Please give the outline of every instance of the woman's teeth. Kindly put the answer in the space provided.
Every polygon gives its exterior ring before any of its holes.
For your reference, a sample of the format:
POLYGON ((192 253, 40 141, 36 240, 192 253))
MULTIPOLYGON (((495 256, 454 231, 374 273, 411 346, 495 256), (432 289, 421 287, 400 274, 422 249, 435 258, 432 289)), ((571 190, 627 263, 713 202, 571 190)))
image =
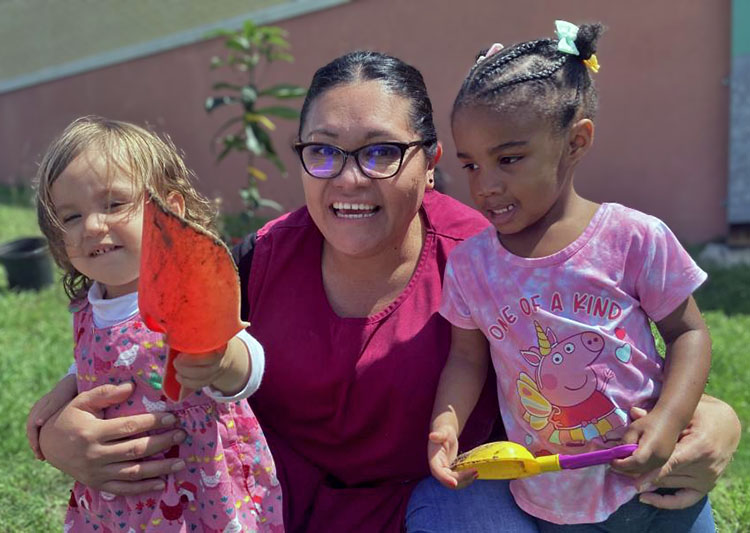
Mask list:
POLYGON ((332 205, 336 217, 353 219, 370 217, 374 215, 379 208, 376 205, 359 203, 335 202, 332 205))

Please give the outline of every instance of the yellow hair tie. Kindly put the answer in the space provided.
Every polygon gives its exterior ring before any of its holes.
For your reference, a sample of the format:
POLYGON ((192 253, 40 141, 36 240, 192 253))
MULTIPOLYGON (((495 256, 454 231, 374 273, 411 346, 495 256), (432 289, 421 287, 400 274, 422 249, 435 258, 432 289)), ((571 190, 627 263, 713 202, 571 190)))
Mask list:
POLYGON ((594 73, 598 73, 600 69, 600 65, 597 59, 596 54, 592 54, 590 58, 583 61, 584 65, 591 71, 594 73))

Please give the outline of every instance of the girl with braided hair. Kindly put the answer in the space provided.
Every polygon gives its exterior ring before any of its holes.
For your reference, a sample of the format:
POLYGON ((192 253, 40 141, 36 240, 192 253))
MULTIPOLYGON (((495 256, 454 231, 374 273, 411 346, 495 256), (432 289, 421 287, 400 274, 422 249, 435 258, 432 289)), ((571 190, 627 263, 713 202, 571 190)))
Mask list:
POLYGON ((495 368, 502 417, 509 439, 523 444, 535 455, 592 451, 625 442, 639 444, 633 456, 613 463, 620 473, 605 465, 511 481, 510 488, 518 506, 537 518, 541 531, 714 531, 708 499, 680 511, 661 510, 640 502, 637 494, 646 474, 664 464, 688 425, 704 389, 710 365, 710 337, 692 295, 707 275, 696 265, 666 225, 658 219, 615 203, 598 204, 577 195, 573 171, 592 145, 597 98, 591 75, 599 69, 595 51, 601 24, 577 26, 557 20, 557 38, 529 41, 504 49, 500 44, 481 54, 464 81, 453 107, 452 128, 458 155, 467 174, 472 198, 492 226, 453 248, 446 267, 440 312, 452 325, 451 349, 438 386, 427 453, 433 475, 448 488, 466 484, 466 474, 451 471, 461 432, 482 388, 490 360, 495 368), (654 321, 666 344, 666 359, 659 357, 648 321, 654 321))

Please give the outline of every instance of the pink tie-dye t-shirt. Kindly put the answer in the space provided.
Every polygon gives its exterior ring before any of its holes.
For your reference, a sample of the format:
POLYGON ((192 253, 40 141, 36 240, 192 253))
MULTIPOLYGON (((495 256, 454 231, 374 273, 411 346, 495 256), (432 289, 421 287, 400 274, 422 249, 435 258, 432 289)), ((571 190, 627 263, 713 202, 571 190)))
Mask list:
MULTIPOLYGON (((457 327, 481 330, 489 340, 502 416, 509 439, 523 444, 535 455, 591 451, 615 445, 629 422, 627 414, 631 406, 651 407, 660 393, 663 361, 656 350, 648 320, 663 320, 703 282, 707 276, 693 261, 663 221, 617 204, 602 204, 579 239, 553 255, 527 259, 509 253, 500 243, 493 227, 458 245, 450 255, 445 274, 441 314, 457 327)), ((518 505, 534 516, 556 523, 590 523, 602 521, 637 493, 633 482, 603 466, 557 472, 511 482, 511 489, 518 505)))

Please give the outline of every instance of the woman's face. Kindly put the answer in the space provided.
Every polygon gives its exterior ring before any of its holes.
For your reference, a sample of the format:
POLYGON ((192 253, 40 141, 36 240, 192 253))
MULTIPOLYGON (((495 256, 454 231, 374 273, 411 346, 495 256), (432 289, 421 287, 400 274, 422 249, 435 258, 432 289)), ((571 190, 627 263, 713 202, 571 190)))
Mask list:
MULTIPOLYGON (((320 179, 309 176, 300 165, 306 203, 311 216, 327 242, 336 252, 355 257, 370 257, 389 249, 400 249, 407 231, 417 215, 433 165, 419 145, 406 150, 399 173, 390 178, 373 180, 362 174, 353 157, 349 157, 342 172, 336 178, 320 179)), ((419 139, 409 124, 410 101, 387 92, 378 81, 365 81, 334 87, 321 94, 312 102, 303 126, 301 141, 331 144, 348 151, 353 151, 366 144, 386 141, 408 143, 419 139)))

